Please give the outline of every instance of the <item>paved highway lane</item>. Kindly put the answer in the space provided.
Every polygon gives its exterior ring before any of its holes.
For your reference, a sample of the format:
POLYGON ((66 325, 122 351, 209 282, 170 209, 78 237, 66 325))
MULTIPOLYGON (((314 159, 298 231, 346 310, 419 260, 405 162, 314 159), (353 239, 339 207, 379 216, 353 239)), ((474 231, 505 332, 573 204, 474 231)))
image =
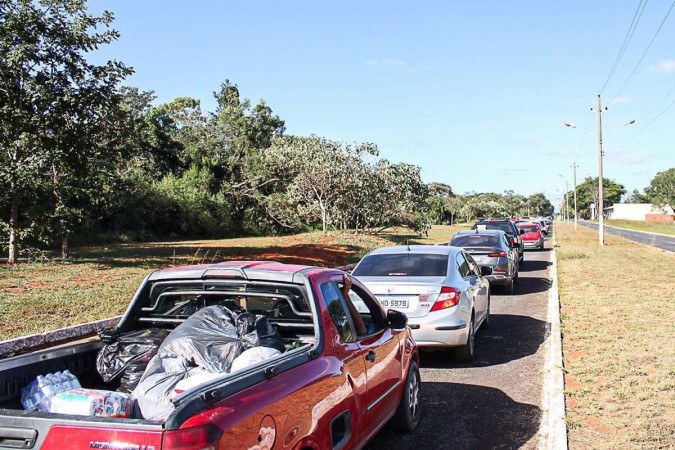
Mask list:
POLYGON ((476 339, 476 358, 473 364, 457 364, 444 352, 423 352, 421 356, 422 398, 422 420, 415 433, 401 434, 385 428, 367 445, 366 449, 493 449, 536 448, 541 414, 542 372, 545 354, 543 343, 548 335, 550 327, 546 321, 548 293, 551 285, 550 274, 551 241, 547 241, 545 251, 526 251, 515 296, 503 295, 496 289, 492 296, 491 307, 491 328, 479 330, 476 339))
MULTIPOLYGON (((645 232, 624 229, 606 225, 604 227, 606 233, 624 238, 632 241, 649 245, 669 251, 675 252, 675 236, 669 236, 645 232)), ((598 224, 593 222, 583 221, 579 221, 579 224, 598 230, 598 224)))

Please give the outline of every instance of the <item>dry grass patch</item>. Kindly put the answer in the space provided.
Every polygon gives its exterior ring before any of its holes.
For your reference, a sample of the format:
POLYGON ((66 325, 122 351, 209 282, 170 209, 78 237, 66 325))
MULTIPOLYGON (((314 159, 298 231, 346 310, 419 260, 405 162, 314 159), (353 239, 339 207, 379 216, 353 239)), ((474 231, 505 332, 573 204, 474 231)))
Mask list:
POLYGON ((556 224, 559 284, 562 308, 563 347, 566 372, 566 392, 570 449, 599 448, 671 448, 675 439, 675 346, 673 340, 675 317, 675 287, 671 268, 675 266, 675 254, 610 236, 606 237, 607 246, 601 247, 597 244, 597 231, 581 227, 576 232, 571 226, 556 224))

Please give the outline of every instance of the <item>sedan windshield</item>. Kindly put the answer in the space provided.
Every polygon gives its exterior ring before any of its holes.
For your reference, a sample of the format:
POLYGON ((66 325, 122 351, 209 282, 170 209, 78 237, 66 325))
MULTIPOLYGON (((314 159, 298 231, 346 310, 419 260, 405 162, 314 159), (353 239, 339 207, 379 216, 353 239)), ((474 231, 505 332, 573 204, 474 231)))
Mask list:
POLYGON ((371 255, 364 258, 352 274, 355 276, 447 276, 448 259, 448 255, 430 254, 416 254, 406 253, 404 254, 389 254, 371 255))
POLYGON ((523 230, 527 233, 537 232, 539 228, 537 225, 527 225, 523 226, 519 226, 519 228, 523 230))

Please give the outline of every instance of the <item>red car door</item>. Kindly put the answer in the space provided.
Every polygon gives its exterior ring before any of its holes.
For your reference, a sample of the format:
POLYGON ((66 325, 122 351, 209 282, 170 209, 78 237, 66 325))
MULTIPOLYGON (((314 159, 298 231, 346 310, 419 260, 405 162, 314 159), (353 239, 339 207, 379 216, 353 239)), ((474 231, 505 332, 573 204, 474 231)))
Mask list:
POLYGON ((402 348, 398 337, 398 332, 391 330, 387 324, 384 312, 375 299, 357 282, 353 282, 349 299, 364 316, 368 330, 367 334, 358 337, 358 342, 365 360, 366 368, 366 381, 367 391, 365 405, 365 425, 364 434, 367 440, 392 416, 398 405, 404 381, 402 348))

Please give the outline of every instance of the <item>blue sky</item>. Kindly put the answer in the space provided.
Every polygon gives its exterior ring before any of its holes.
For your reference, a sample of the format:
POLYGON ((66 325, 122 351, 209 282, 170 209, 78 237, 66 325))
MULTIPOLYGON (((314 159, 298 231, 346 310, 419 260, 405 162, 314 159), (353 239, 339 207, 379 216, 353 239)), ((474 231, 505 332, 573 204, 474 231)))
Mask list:
MULTIPOLYGON (((203 110, 212 111, 215 105, 212 94, 226 78, 237 83, 243 96, 255 102, 263 98, 286 123, 288 134, 315 134, 343 141, 366 141, 378 144, 381 158, 421 165, 423 180, 448 183, 457 193, 512 190, 525 195, 543 191, 554 203, 559 199, 567 176, 571 190, 573 161, 578 161, 578 179, 597 174, 596 115, 590 112, 614 62, 640 1, 419 1, 215 1, 96 1, 89 3, 93 12, 114 11, 121 40, 97 52, 95 59, 119 59, 137 70, 127 84, 154 91, 161 103, 182 95, 201 99, 203 110), (577 129, 563 127, 565 121, 576 123, 577 129)), ((604 91, 605 176, 624 185, 628 190, 645 188, 657 172, 675 166, 675 104, 647 129, 651 120, 675 100, 675 9, 671 14, 627 85, 620 91, 672 4, 672 0, 649 1, 622 59, 604 91), (636 119, 634 126, 621 126, 630 119, 636 119)))

